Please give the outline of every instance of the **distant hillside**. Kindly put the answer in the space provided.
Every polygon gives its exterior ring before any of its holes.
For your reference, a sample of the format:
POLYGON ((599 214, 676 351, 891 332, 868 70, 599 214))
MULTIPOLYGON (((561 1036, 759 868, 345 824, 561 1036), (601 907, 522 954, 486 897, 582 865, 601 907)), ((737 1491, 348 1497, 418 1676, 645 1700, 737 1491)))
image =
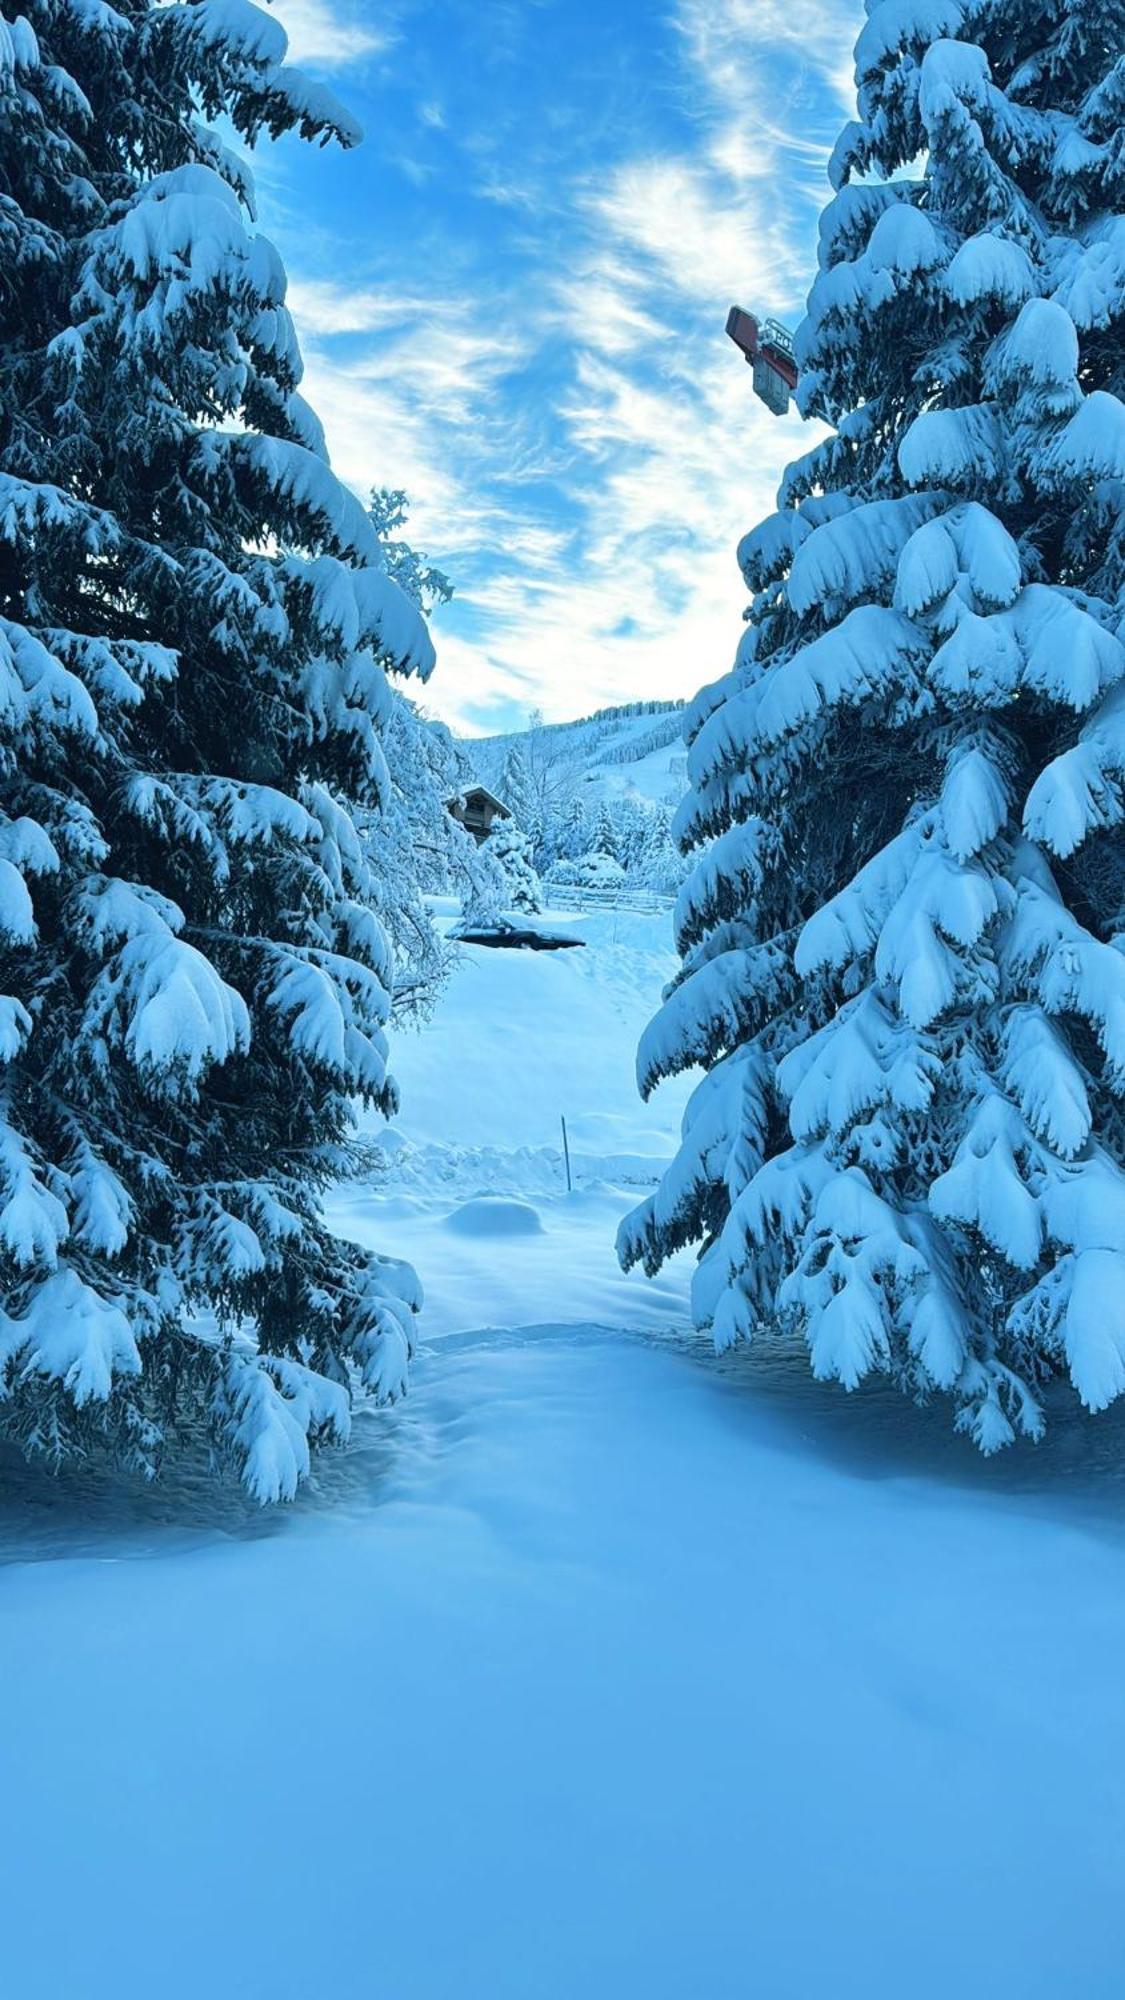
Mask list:
POLYGON ((496 789, 510 747, 517 744, 531 768, 550 774, 551 784, 564 793, 579 790, 590 803, 634 799, 674 806, 686 787, 686 758, 681 736, 684 703, 652 701, 611 707, 572 722, 534 725, 514 733, 463 742, 460 747, 479 780, 496 789))

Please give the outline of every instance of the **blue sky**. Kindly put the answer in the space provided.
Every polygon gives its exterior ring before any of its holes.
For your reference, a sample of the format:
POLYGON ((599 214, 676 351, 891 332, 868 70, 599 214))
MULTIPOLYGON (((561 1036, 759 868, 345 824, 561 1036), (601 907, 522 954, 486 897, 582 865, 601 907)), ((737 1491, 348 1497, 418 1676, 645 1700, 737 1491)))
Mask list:
POLYGON ((744 597, 733 555, 738 536, 767 509, 783 465, 809 442, 798 419, 774 420, 751 397, 749 372, 723 334, 726 307, 735 300, 795 319, 811 276, 827 154, 851 105, 851 49, 862 15, 852 0, 427 0, 275 0, 295 61, 332 84, 365 126, 364 145, 346 155, 285 141, 256 158, 261 222, 283 250, 306 363, 306 392, 325 423, 336 469, 361 493, 372 484, 406 487, 413 498, 412 539, 454 574, 458 599, 437 621, 439 660, 428 703, 468 732, 517 726, 536 705, 557 720, 618 700, 689 694, 730 665, 744 597))

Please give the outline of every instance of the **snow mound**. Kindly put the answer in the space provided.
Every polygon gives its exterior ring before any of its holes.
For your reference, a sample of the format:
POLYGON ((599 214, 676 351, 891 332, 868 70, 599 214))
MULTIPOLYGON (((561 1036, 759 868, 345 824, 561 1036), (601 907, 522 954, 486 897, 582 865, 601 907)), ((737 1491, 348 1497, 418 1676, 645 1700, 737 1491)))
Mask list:
POLYGON ((535 1235, 544 1233, 542 1219, 537 1209, 527 1202, 488 1195, 469 1199, 448 1214, 443 1227, 456 1233, 475 1237, 492 1236, 535 1235))

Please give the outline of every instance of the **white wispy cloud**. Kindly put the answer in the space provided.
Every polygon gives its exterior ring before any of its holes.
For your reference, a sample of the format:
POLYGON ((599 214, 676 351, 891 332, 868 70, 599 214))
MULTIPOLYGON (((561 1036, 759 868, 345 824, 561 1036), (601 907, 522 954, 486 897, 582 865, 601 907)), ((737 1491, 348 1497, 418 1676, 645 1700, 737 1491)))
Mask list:
POLYGON ((584 497, 580 529, 548 573, 481 592, 488 636, 470 660, 457 648, 444 698, 455 707, 463 692, 472 706, 499 690, 518 700, 518 677, 532 662, 539 698, 549 715, 563 716, 615 699, 683 693, 726 670, 737 641, 744 593, 733 556, 738 537, 769 507, 783 462, 814 442, 794 418, 778 425, 751 396, 748 373, 721 335, 724 310, 734 298, 768 309, 802 294, 811 275, 812 190, 801 209, 792 198, 794 175, 822 179, 834 121, 850 109, 851 7, 828 0, 752 1, 683 0, 678 15, 685 65, 680 90, 694 108, 700 142, 689 154, 640 152, 619 162, 601 186, 575 189, 572 249, 554 275, 549 315, 574 354, 574 375, 558 409, 576 454, 570 481, 584 497), (819 51, 818 85, 835 106, 821 135, 786 117, 759 59, 770 39, 802 55, 787 88, 807 89, 808 49, 819 51))
POLYGON ((307 63, 324 68, 336 69, 382 52, 390 46, 393 38, 387 30, 374 25, 370 19, 370 9, 359 0, 270 0, 288 34, 290 59, 296 63, 307 63))
POLYGON ((295 269, 290 275, 287 302, 304 335, 314 339, 346 334, 370 334, 409 324, 426 311, 429 302, 424 294, 398 292, 374 288, 356 288, 338 281, 312 277, 295 269))
POLYGON ((760 133, 789 149, 809 143, 808 135, 786 115, 786 103, 800 92, 802 76, 815 76, 834 91, 837 112, 842 119, 852 115, 854 96, 852 50, 859 23, 855 0, 678 0, 672 19, 685 44, 691 72, 712 113, 725 124, 737 119, 750 134, 760 133), (779 67, 787 57, 791 65, 787 77, 779 67))
MULTIPOLYGON (((291 281, 288 300, 300 333, 305 369, 304 391, 323 421, 337 472, 361 495, 375 485, 406 488, 412 503, 411 532, 442 560, 493 550, 510 533, 504 511, 489 494, 498 461, 515 453, 511 421, 503 391, 504 380, 522 357, 515 339, 489 325, 487 314, 467 300, 450 301, 437 284, 429 294, 347 286, 337 281, 296 277, 291 281)), ((516 560, 538 545, 516 539, 516 560)))
POLYGON ((794 416, 780 425, 752 397, 748 373, 723 335, 723 313, 733 299, 764 310, 795 307, 809 282, 827 150, 850 105, 855 0, 677 0, 678 94, 695 137, 669 149, 624 145, 598 178, 537 179, 527 160, 495 151, 492 134, 463 135, 477 190, 510 207, 513 230, 531 213, 543 230, 538 277, 513 299, 503 288, 450 282, 441 269, 401 293, 298 271, 291 296, 307 359, 307 392, 324 420, 338 471, 361 493, 374 482, 408 489, 416 540, 458 577, 460 602, 438 631, 439 665, 429 696, 447 718, 479 729, 506 704, 563 718, 613 700, 689 693, 727 668, 737 641, 744 594, 733 556, 738 537, 769 507, 783 463, 814 441, 794 416), (566 358, 548 377, 551 408, 536 411, 533 362, 547 352, 566 358))

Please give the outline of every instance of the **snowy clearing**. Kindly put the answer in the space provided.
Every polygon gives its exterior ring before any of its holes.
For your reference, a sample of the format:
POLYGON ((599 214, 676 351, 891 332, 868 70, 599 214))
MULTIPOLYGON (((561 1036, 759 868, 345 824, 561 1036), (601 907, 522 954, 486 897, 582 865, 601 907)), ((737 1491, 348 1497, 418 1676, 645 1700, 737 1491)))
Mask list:
POLYGON ((673 970, 669 912, 651 916, 624 911, 550 912, 542 926, 582 937, 585 949, 552 953, 466 949, 430 1030, 396 1040, 393 1065, 402 1093, 403 1115, 383 1141, 390 1165, 387 1186, 349 1191, 332 1202, 332 1218, 343 1233, 413 1261, 424 1274, 427 1302, 422 1331, 430 1338, 482 1327, 516 1327, 559 1318, 649 1330, 686 1326, 691 1257, 677 1259, 655 1284, 621 1272, 613 1247, 617 1225, 674 1150, 690 1083, 681 1079, 647 1107, 640 1102, 633 1079, 634 1053, 654 993, 673 970), (560 1122, 566 1116, 574 1186, 567 1192, 560 1122), (506 1215, 509 1225, 498 1244, 496 1227, 506 1215), (518 1223, 510 1212, 513 1201, 524 1205, 518 1223))
POLYGON ((0 1514, 5 1702, 1 1873, 8 1988, 22 2000, 195 2000, 203 1992, 263 2000, 711 2000, 1118 1994, 1125 1929, 1117 1890, 1125 1844, 1125 1716, 1118 1663, 1125 1643, 1125 1419, 1058 1410, 1047 1446, 984 1463, 939 1410, 914 1413, 882 1385, 854 1398, 810 1384, 803 1356, 740 1354, 720 1364, 686 1327, 687 1258, 654 1285, 616 1270, 612 1229, 671 1147, 682 1093, 642 1108, 630 1090, 631 1051, 654 989, 671 968, 665 920, 604 913, 581 918, 584 953, 467 953, 433 1027, 395 1050, 404 1103, 390 1183, 340 1200, 340 1224, 424 1263, 431 1299, 412 1396, 394 1412, 360 1416, 352 1450, 325 1457, 295 1508, 265 1515, 199 1474, 126 1500, 107 1478, 10 1473, 0 1514), (567 1196, 555 1127, 560 1108, 570 1117, 578 1186, 567 1196))

